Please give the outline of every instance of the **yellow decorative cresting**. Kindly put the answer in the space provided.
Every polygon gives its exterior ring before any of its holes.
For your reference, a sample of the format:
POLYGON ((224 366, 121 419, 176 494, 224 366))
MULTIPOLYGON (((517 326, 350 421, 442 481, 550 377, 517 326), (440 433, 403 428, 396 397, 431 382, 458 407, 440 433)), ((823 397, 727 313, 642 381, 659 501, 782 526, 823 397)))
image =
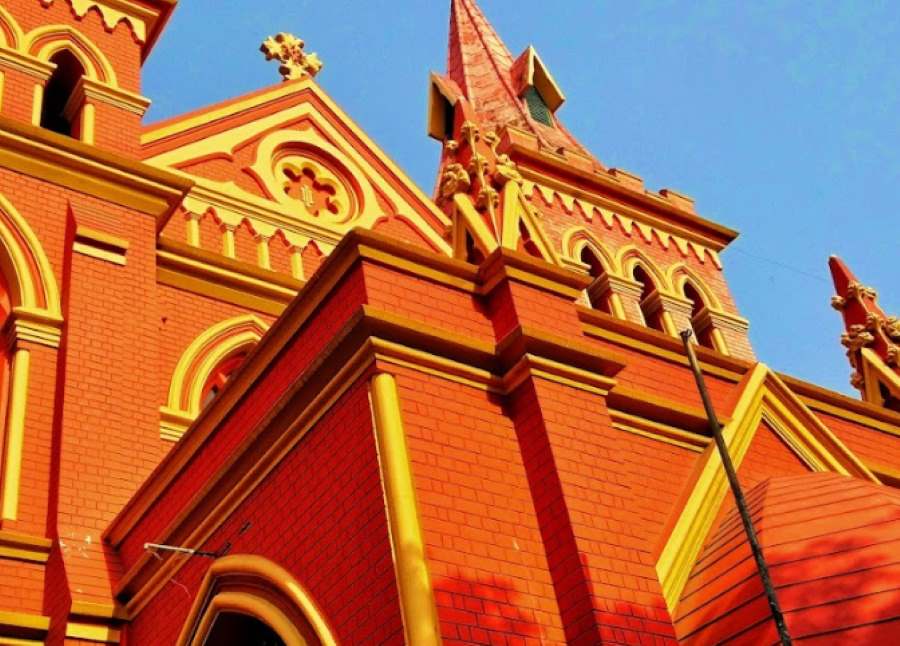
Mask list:
POLYGON ((260 50, 265 56, 267 61, 277 60, 281 63, 279 69, 284 81, 288 81, 310 77, 315 77, 322 69, 323 63, 316 53, 304 53, 305 41, 289 33, 282 32, 267 38, 262 44, 260 50))

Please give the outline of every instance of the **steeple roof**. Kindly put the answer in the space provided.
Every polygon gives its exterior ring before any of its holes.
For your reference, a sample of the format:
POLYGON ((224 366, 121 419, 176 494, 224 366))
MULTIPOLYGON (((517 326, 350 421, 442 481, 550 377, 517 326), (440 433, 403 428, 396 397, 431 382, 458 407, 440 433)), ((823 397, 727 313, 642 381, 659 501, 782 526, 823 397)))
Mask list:
POLYGON ((539 122, 532 116, 524 97, 527 90, 534 86, 551 114, 563 103, 564 97, 534 49, 530 46, 518 58, 514 58, 475 0, 451 0, 447 80, 452 82, 444 86, 456 89, 466 98, 484 125, 497 128, 509 125, 529 131, 546 145, 554 149, 568 149, 588 154, 582 145, 566 130, 555 116, 549 118, 551 125, 539 122))

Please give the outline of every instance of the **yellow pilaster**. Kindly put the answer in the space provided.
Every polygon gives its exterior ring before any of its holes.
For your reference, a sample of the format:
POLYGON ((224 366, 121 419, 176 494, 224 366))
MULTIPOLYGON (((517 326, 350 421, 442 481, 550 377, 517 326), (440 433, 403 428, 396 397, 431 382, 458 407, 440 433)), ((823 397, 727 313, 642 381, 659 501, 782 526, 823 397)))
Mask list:
POLYGON ((664 330, 666 333, 672 336, 678 336, 679 332, 675 324, 670 312, 663 310, 661 313, 661 319, 664 330))
POLYGON ((229 258, 236 258, 235 235, 235 229, 230 226, 225 226, 223 229, 223 254, 229 258))
POLYGON ((32 119, 32 125, 36 126, 40 126, 43 106, 44 86, 43 82, 39 82, 35 84, 33 92, 32 119))
POLYGON ((614 293, 610 293, 609 296, 610 309, 612 314, 617 318, 621 320, 627 320, 627 317, 624 305, 619 294, 614 293))
POLYGON ((293 247, 291 258, 291 268, 293 277, 299 280, 304 280, 304 270, 303 266, 302 253, 300 247, 293 247))
POLYGON ((17 516, 24 440, 24 434, 30 354, 28 350, 16 349, 11 362, 9 401, 7 408, 6 431, 6 448, 3 483, 2 518, 6 520, 16 520, 17 516))
POLYGON ((441 640, 433 591, 426 561, 424 543, 416 505, 413 479, 402 421, 396 382, 391 374, 382 373, 372 377, 370 393, 374 425, 400 598, 407 644, 418 646, 430 646, 440 644, 441 640))
POLYGON ((200 241, 199 216, 189 213, 187 221, 187 244, 196 247, 200 247, 200 241))
POLYGON ((269 245, 269 238, 260 235, 257 239, 257 259, 259 267, 266 269, 270 269, 271 267, 269 245))
POLYGON ((91 144, 95 144, 95 118, 96 110, 95 106, 89 103, 85 103, 82 108, 81 115, 81 138, 84 143, 91 144))

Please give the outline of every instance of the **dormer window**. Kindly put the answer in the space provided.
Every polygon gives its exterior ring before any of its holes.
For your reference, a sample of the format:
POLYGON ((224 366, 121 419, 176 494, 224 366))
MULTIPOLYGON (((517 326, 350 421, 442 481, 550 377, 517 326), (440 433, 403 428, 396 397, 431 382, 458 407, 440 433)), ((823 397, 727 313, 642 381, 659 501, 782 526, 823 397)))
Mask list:
POLYGON ((552 116, 549 108, 537 89, 533 87, 529 87, 525 92, 523 97, 528 108, 531 116, 535 121, 544 125, 552 127, 553 123, 552 116))
POLYGON ((48 80, 44 90, 40 127, 57 133, 76 138, 80 137, 80 118, 83 105, 83 96, 76 96, 76 91, 84 74, 84 69, 76 57, 67 50, 62 50, 50 58, 50 62, 55 64, 56 68, 48 80))

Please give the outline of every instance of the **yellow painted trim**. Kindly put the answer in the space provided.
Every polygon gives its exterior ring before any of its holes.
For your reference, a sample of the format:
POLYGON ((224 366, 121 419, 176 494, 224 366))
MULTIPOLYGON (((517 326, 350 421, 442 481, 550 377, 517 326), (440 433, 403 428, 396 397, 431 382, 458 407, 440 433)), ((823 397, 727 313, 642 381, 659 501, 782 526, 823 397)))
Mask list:
POLYGON ((161 434, 168 440, 173 434, 174 427, 172 421, 188 421, 187 425, 200 413, 201 407, 202 390, 209 377, 218 365, 238 351, 255 347, 270 326, 254 315, 248 314, 225 320, 213 325, 194 339, 182 354, 174 370, 170 385, 167 404, 161 408, 162 420, 161 434))
MULTIPOLYGON (((0 611, 0 636, 5 628, 14 628, 33 633, 36 637, 45 635, 49 629, 50 623, 50 617, 21 612, 0 611)), ((6 638, 0 637, 4 642, 6 638)))
POLYGON ((3 39, 0 45, 14 49, 18 48, 24 39, 24 33, 17 21, 4 7, 0 6, 0 23, 8 27, 12 37, 11 41, 8 42, 5 37, 2 37, 2 30, 0 30, 0 35, 3 39))
POLYGON ((193 247, 200 247, 201 245, 199 221, 200 223, 200 214, 189 213, 187 217, 186 228, 186 243, 193 247))
POLYGON ((72 250, 77 253, 122 266, 126 265, 126 254, 130 244, 126 239, 82 226, 77 226, 72 250))
POLYGON ((32 109, 31 122, 33 126, 39 127, 41 122, 44 92, 44 82, 42 81, 34 84, 32 95, 32 109))
POLYGON ((52 267, 36 235, 25 219, 5 196, 0 194, 0 247, 5 252, 0 259, 0 264, 10 283, 10 287, 17 292, 15 304, 26 308, 46 310, 49 316, 61 319, 60 295, 52 267), (37 276, 33 275, 32 265, 37 269, 37 276), (23 244, 20 244, 17 238, 21 238, 23 244))
POLYGON ((161 220, 182 200, 184 193, 192 184, 190 178, 173 174, 121 156, 89 146, 79 141, 0 116, 0 166, 44 181, 62 186, 149 214, 161 220))
POLYGON ((4 97, 5 83, 6 74, 0 69, 0 109, 2 109, 4 97))
POLYGON ((82 119, 81 132, 81 138, 86 144, 93 145, 95 142, 95 123, 96 109, 94 105, 89 103, 85 103, 82 108, 81 119, 82 119))
POLYGON ((372 378, 370 392, 372 414, 382 478, 401 607, 407 644, 425 646, 441 644, 441 637, 434 595, 427 564, 425 549, 416 503, 414 479, 409 458, 395 378, 388 373, 379 373, 372 378))
POLYGON ((609 298, 610 308, 613 316, 621 320, 627 320, 627 314, 622 300, 620 295, 616 293, 610 293, 609 298))
POLYGON ((180 250, 158 249, 157 279, 159 283, 275 316, 280 315, 297 294, 302 286, 293 279, 270 272, 264 272, 269 275, 263 278, 263 269, 219 256, 209 257, 203 254, 188 254, 180 250))
POLYGON ((503 229, 501 235, 501 245, 514 251, 518 250, 518 243, 521 236, 519 228, 520 222, 524 224, 530 234, 532 239, 546 261, 557 265, 561 264, 552 242, 548 236, 536 215, 535 209, 524 196, 518 183, 510 180, 503 189, 503 229))
POLYGON ((610 416, 613 421, 613 428, 666 443, 699 453, 706 449, 712 441, 709 437, 687 431, 665 424, 613 409, 609 409, 610 416))
POLYGON ((158 131, 150 130, 144 136, 145 145, 236 114, 240 109, 248 110, 284 96, 308 91, 326 107, 325 112, 315 102, 305 101, 236 128, 202 138, 156 155, 147 161, 159 167, 174 167, 186 161, 214 154, 232 155, 242 143, 261 136, 257 159, 253 166, 262 178, 268 177, 273 160, 271 151, 291 145, 322 150, 337 163, 352 180, 362 195, 361 210, 351 221, 333 222, 313 217, 298 217, 296 205, 262 198, 228 183, 195 178, 198 188, 185 203, 187 209, 201 214, 212 208, 220 221, 237 226, 245 218, 251 219, 259 233, 269 237, 277 230, 282 230, 291 244, 303 247, 310 238, 332 247, 353 227, 371 227, 385 215, 375 196, 377 190, 396 206, 393 215, 405 218, 439 251, 449 255, 450 247, 442 235, 449 222, 447 216, 339 109, 310 78, 286 84, 272 93, 266 93, 172 123, 162 125, 158 131), (312 131, 278 130, 282 125, 304 118, 311 119, 326 138, 311 135, 312 131), (373 165, 359 149, 367 149, 392 175, 399 187, 387 180, 384 171, 373 165), (334 118, 351 131, 352 137, 337 128, 333 122, 334 118))
POLYGON ((54 25, 43 25, 36 28, 27 34, 22 44, 21 51, 42 61, 48 62, 53 55, 64 49, 69 51, 79 60, 88 78, 106 83, 114 87, 118 87, 118 81, 114 68, 102 50, 81 32, 69 25, 56 24, 54 25), (43 41, 39 49, 36 49, 38 41, 43 41))
MULTIPOLYGON (((83 18, 89 9, 95 8, 101 16, 106 29, 112 31, 120 21, 128 24, 135 38, 139 43, 144 44, 147 38, 147 23, 154 24, 156 17, 155 13, 133 2, 126 0, 67 0, 76 16, 83 18)), ((44 6, 50 6, 55 0, 40 0, 44 6)))
POLYGON ((0 557, 35 563, 44 563, 48 561, 52 543, 49 539, 0 530, 0 557))
POLYGON ((700 276, 700 275, 684 262, 678 262, 669 266, 666 270, 667 285, 679 296, 684 297, 684 293, 685 285, 689 283, 694 287, 703 299, 703 305, 712 311, 722 311, 721 301, 715 293, 700 276))
POLYGON ((263 557, 252 555, 231 555, 216 560, 208 570, 177 642, 178 646, 202 645, 217 611, 228 609, 255 616, 271 627, 289 646, 306 644, 299 632, 288 617, 272 603, 261 597, 245 592, 223 591, 209 598, 218 581, 230 576, 251 576, 296 608, 308 622, 322 646, 336 646, 336 641, 326 620, 308 592, 287 570, 263 557))
POLYGON ((6 451, 3 476, 2 520, 16 520, 18 516, 18 508, 24 445, 25 423, 30 363, 30 352, 22 348, 15 350, 10 367, 10 385, 5 434, 6 451))
POLYGON ((66 626, 66 637, 101 643, 119 643, 121 638, 121 630, 113 627, 87 623, 69 621, 66 626))
MULTIPOLYGON (((740 395, 730 421, 723 427, 723 435, 735 467, 739 468, 763 420, 785 442, 812 471, 833 472, 879 483, 877 478, 789 389, 780 378, 763 364, 757 364, 742 382, 740 395)), ((656 568, 670 613, 676 615, 680 597, 720 507, 729 490, 727 479, 715 445, 711 443, 701 456, 693 488, 657 560, 656 568)))
POLYGON ((880 406, 884 406, 884 399, 878 385, 884 385, 891 396, 900 399, 900 376, 888 367, 881 358, 870 348, 863 348, 861 352, 862 364, 862 370, 865 384, 864 399, 868 402, 880 406))

